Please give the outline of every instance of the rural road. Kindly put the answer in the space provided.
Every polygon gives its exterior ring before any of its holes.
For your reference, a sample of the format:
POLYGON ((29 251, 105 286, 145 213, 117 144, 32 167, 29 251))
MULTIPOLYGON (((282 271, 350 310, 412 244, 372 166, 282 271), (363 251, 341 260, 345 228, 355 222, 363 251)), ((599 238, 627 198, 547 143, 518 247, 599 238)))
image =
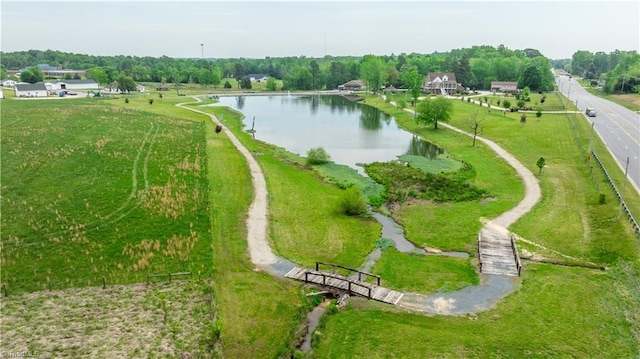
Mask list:
POLYGON ((597 117, 586 117, 588 121, 593 123, 595 131, 606 145, 612 155, 624 173, 627 160, 629 158, 628 175, 630 181, 638 193, 640 193, 640 114, 636 113, 617 104, 589 93, 574 79, 564 75, 556 76, 557 85, 561 92, 583 111, 588 107, 596 108, 597 117))

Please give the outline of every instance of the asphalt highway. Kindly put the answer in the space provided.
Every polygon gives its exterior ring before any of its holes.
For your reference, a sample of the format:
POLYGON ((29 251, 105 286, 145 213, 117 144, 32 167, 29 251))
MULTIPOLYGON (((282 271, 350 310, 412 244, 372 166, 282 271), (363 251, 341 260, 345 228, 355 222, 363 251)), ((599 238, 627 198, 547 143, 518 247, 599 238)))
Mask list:
POLYGON ((640 114, 636 113, 617 104, 591 94, 584 89, 578 82, 566 75, 558 75, 556 80, 559 90, 577 106, 588 121, 594 125, 595 131, 604 142, 624 173, 628 158, 628 177, 638 193, 640 193, 640 114), (596 117, 589 117, 584 113, 587 107, 595 108, 597 113, 596 117))

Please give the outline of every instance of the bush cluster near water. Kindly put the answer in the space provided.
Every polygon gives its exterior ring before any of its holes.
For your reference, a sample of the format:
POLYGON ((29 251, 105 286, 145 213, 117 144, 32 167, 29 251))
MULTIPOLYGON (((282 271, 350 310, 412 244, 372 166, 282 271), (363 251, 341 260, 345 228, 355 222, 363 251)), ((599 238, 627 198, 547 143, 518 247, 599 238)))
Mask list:
POLYGON ((397 161, 384 163, 378 162, 365 165, 366 172, 371 178, 385 187, 387 200, 391 202, 403 202, 410 198, 418 198, 432 200, 439 202, 449 202, 469 201, 483 197, 486 192, 467 183, 467 179, 473 176, 473 167, 466 164, 458 171, 446 174, 437 174, 427 173, 421 170, 397 161))

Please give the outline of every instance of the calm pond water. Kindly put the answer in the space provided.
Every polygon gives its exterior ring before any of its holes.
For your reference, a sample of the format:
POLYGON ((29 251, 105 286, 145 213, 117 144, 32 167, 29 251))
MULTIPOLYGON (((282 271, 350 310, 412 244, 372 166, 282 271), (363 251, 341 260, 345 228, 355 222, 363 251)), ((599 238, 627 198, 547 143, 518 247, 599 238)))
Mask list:
POLYGON ((220 105, 231 107, 243 113, 246 117, 244 122, 248 131, 251 127, 255 115, 255 138, 276 145, 299 155, 306 156, 308 149, 322 146, 330 155, 335 163, 347 165, 362 172, 357 163, 385 162, 396 159, 400 155, 406 154, 419 155, 432 159, 444 151, 432 143, 425 141, 398 127, 393 117, 381 112, 375 108, 357 103, 338 95, 312 96, 253 96, 219 97, 220 105))

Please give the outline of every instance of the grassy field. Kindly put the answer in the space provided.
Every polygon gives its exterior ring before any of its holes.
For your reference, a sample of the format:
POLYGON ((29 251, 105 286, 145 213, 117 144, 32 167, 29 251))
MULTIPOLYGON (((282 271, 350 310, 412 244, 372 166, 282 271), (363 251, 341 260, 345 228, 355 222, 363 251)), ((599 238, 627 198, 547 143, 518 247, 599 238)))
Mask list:
POLYGON ((214 358, 219 357, 216 347, 218 333, 214 318, 214 300, 210 284, 196 281, 178 282, 170 283, 155 283, 149 286, 143 284, 123 286, 76 288, 11 295, 0 300, 0 326, 3 338, 2 353, 30 353, 33 357, 116 358, 214 358))
POLYGON ((478 284, 478 276, 470 262, 470 259, 430 255, 420 255, 401 253, 393 248, 384 251, 381 257, 374 266, 372 272, 381 276, 384 280, 383 285, 400 291, 419 293, 449 292, 461 289, 468 286, 478 284))
MULTIPOLYGON (((218 94, 225 93, 254 92, 272 92, 266 89, 266 82, 260 83, 256 82, 252 82, 252 88, 248 90, 238 88, 238 81, 234 78, 224 78, 219 86, 209 85, 205 86, 197 84, 179 84, 177 90, 174 83, 168 83, 164 84, 158 83, 142 83, 145 87, 145 91, 156 97, 160 92, 164 96, 176 96, 179 94, 183 96, 199 95, 209 93, 214 93, 218 94), (228 89, 223 88, 226 81, 229 81, 232 87, 228 89), (157 91, 158 87, 166 87, 168 91, 157 91)), ((282 87, 282 80, 276 80, 278 92, 282 87)))
POLYGON ((204 130, 202 123, 112 106, 104 102, 91 99, 79 99, 72 101, 7 101, 3 102, 2 140, 2 277, 12 291, 29 291, 45 289, 49 279, 53 288, 76 287, 97 285, 103 276, 110 285, 146 281, 146 274, 186 271, 210 275, 211 253, 207 195, 209 190, 207 177, 204 130))

